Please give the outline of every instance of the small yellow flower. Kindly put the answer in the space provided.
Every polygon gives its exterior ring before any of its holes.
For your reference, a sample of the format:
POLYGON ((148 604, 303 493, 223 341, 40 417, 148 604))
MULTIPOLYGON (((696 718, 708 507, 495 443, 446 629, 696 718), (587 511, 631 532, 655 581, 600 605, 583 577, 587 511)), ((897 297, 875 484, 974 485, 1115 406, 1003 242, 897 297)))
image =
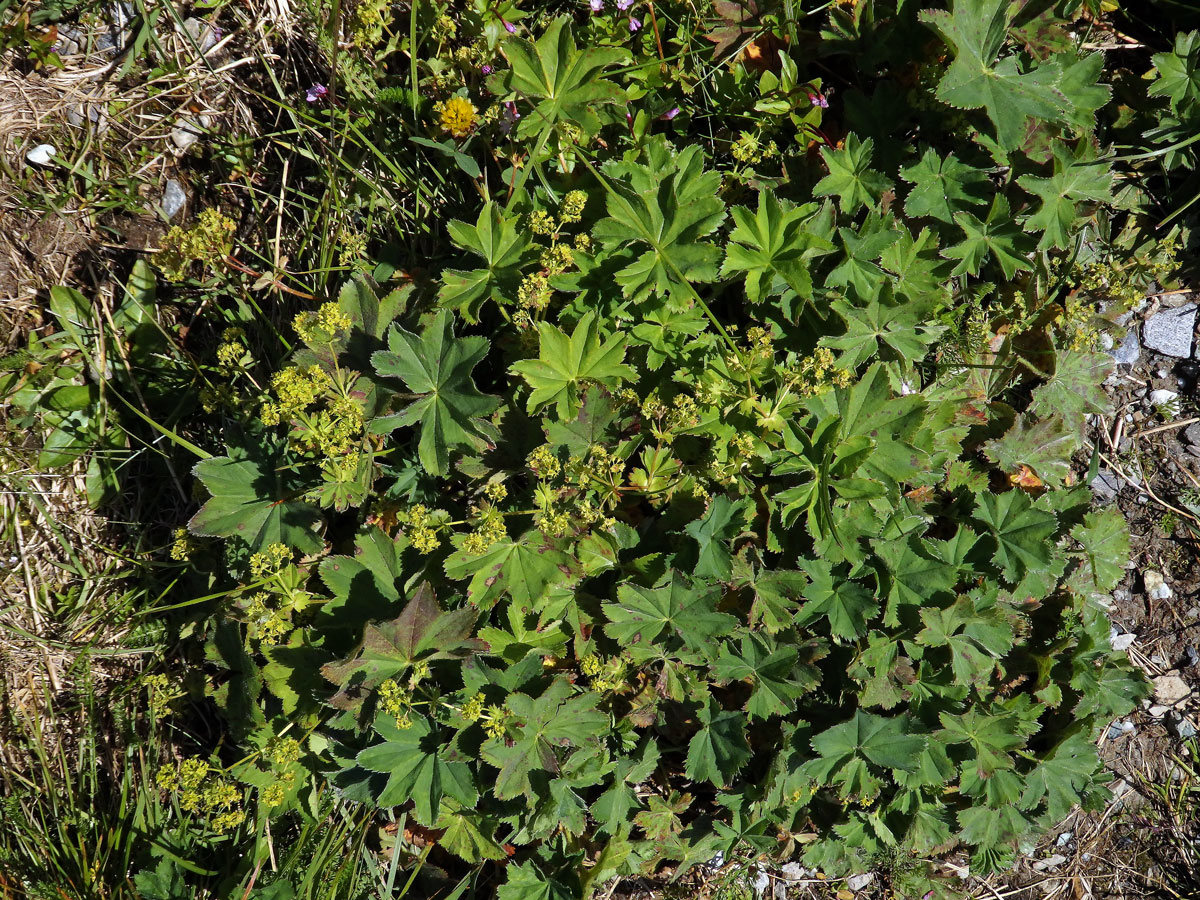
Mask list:
POLYGON ((439 122, 443 130, 458 138, 466 137, 474 127, 477 115, 477 110, 471 102, 463 98, 455 96, 440 104, 438 110, 439 122))

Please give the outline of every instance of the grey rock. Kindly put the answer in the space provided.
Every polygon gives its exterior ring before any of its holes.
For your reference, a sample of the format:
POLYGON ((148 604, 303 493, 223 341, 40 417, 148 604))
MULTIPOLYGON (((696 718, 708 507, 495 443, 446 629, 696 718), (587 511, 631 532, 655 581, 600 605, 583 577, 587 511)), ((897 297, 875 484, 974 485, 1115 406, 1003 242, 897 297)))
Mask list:
POLYGON ((1136 332, 1131 330, 1120 344, 1109 353, 1117 364, 1136 365, 1140 358, 1142 349, 1136 332))
POLYGON ((1156 719, 1162 718, 1169 710, 1168 706, 1158 705, 1152 705, 1148 707, 1147 711, 1150 716, 1156 719))
POLYGON ((1116 739, 1135 732, 1136 728, 1132 722, 1124 721, 1118 721, 1111 724, 1108 729, 1107 734, 1108 739, 1116 739))
POLYGON ((1184 680, 1176 674, 1163 674, 1152 679, 1153 695, 1158 704, 1169 707, 1173 707, 1177 705, 1191 694, 1191 689, 1184 680))
POLYGON ((1196 422, 1184 429, 1182 433, 1185 441, 1192 445, 1200 445, 1200 422, 1196 422))
POLYGON ((1158 378, 1167 378, 1169 373, 1167 369, 1163 368, 1159 368, 1156 372, 1158 378))
POLYGON ((1185 665, 1189 667, 1194 667, 1200 664, 1200 651, 1198 651, 1196 646, 1189 645, 1185 649, 1186 660, 1185 665))
POLYGON ((781 878, 786 881, 800 881, 812 874, 809 870, 794 862, 789 862, 781 867, 780 874, 781 878))
POLYGON ((1124 604, 1130 602, 1132 598, 1131 592, 1125 588, 1118 588, 1112 592, 1112 596, 1114 603, 1124 604))
POLYGON ((1090 483, 1090 487, 1097 499, 1102 502, 1109 501, 1115 498, 1120 488, 1120 482, 1116 475, 1107 469, 1100 469, 1097 475, 1090 483))
POLYGON ((1190 303, 1175 309, 1162 309, 1146 321, 1143 327, 1143 340, 1146 347, 1167 355, 1179 358, 1190 358, 1197 310, 1197 304, 1190 303))
POLYGON ((219 33, 215 26, 208 22, 191 16, 183 22, 183 28, 199 48, 201 55, 205 54, 215 46, 219 39, 219 33))
POLYGON ((1192 445, 1187 448, 1188 452, 1193 456, 1200 457, 1200 445, 1192 445))
POLYGON ((176 179, 168 179, 165 186, 161 203, 164 213, 168 220, 174 219, 185 207, 187 200, 187 194, 176 179))
POLYGON ((861 890, 873 882, 875 877, 873 873, 866 873, 852 876, 847 878, 847 886, 850 890, 855 891, 861 890))
POLYGON ((1179 739, 1184 740, 1197 736, 1197 728, 1187 717, 1178 713, 1174 713, 1167 718, 1168 729, 1179 739))
POLYGON ((1063 847, 1070 843, 1073 837, 1073 831, 1066 831, 1059 835, 1059 836, 1056 840, 1056 846, 1063 847))
POLYGON ((172 141, 180 151, 185 151, 200 139, 202 132, 196 124, 188 120, 184 119, 173 129, 170 136, 172 141))
POLYGON ((1038 871, 1043 871, 1056 868, 1060 866, 1067 861, 1067 856, 1060 854, 1055 854, 1045 859, 1033 862, 1033 868, 1038 871))

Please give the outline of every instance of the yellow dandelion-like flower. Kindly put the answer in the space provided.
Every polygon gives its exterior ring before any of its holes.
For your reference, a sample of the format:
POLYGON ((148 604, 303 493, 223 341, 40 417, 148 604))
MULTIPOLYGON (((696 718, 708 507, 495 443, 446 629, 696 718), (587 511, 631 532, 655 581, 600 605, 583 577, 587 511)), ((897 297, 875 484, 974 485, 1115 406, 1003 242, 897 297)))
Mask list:
POLYGON ((477 110, 471 102, 463 98, 455 96, 440 104, 438 109, 439 121, 442 128, 453 136, 459 138, 467 136, 475 125, 477 110))

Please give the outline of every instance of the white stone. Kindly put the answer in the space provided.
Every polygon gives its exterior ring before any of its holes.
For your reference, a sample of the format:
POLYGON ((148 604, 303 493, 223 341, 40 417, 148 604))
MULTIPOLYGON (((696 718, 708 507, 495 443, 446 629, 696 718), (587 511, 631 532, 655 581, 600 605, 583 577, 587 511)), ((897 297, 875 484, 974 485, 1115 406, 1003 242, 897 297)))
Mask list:
POLYGON ((1191 689, 1177 674, 1165 674, 1152 679, 1154 698, 1162 705, 1170 707, 1176 705, 1190 695, 1191 689))
POLYGON ((1149 715, 1156 719, 1160 718, 1166 714, 1169 708, 1167 706, 1159 705, 1151 705, 1147 710, 1149 715))
POLYGON ((1163 574, 1156 570, 1148 569, 1143 572, 1142 576, 1146 591, 1150 594, 1165 582, 1163 574))
POLYGON ((1060 854, 1055 854, 1047 858, 1033 863, 1033 868, 1038 871, 1043 871, 1050 869, 1056 868, 1067 861, 1067 856, 1060 854))
POLYGON ((847 877, 847 887, 853 891, 857 891, 861 890, 873 882, 875 877, 873 873, 867 873, 853 876, 847 877))
POLYGON ((1154 599, 1163 600, 1170 599, 1173 595, 1172 589, 1167 584, 1163 584, 1158 586, 1155 590, 1150 592, 1149 596, 1154 599))
POLYGON ((26 157, 27 161, 33 164, 45 166, 50 164, 52 157, 58 152, 54 145, 46 143, 36 146, 27 152, 26 157))
POLYGON ((1128 634, 1121 634, 1112 639, 1111 643, 1114 650, 1119 651, 1126 651, 1136 641, 1136 635, 1130 633, 1128 634))
POLYGON ((1157 389, 1149 393, 1148 399, 1152 406, 1159 407, 1170 404, 1176 401, 1179 395, 1178 392, 1164 389, 1157 389))
POLYGON ((794 862, 790 862, 781 867, 781 876, 784 880, 791 881, 800 881, 807 877, 811 874, 809 870, 794 862))

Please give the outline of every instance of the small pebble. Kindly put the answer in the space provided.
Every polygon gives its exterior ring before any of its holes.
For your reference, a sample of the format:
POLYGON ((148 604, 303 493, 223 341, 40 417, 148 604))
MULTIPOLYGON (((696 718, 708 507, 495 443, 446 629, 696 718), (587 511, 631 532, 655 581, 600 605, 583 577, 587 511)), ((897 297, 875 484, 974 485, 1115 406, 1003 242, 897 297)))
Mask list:
POLYGON ((1132 722, 1123 721, 1111 723, 1106 734, 1109 739, 1116 739, 1128 734, 1135 732, 1136 728, 1132 722))
POLYGON ((1126 651, 1132 646, 1136 639, 1136 635, 1132 634, 1122 634, 1113 638, 1111 642, 1113 650, 1118 651, 1126 651))
POLYGON ((1056 846, 1061 847, 1065 846, 1070 842, 1073 837, 1073 831, 1066 831, 1059 835, 1056 841, 1056 846))
POLYGON ((1200 651, 1197 650, 1197 647, 1188 645, 1185 650, 1186 660, 1185 666, 1194 667, 1200 664, 1200 651))
POLYGON ((1156 373, 1159 378, 1167 378, 1169 373, 1168 370, 1164 368, 1159 368, 1156 373))
POLYGON ((1164 389, 1157 389, 1149 393, 1148 398, 1151 405, 1155 407, 1161 407, 1172 403, 1178 399, 1179 395, 1177 392, 1164 389))
POLYGON ((1142 349, 1136 332, 1131 330, 1122 341, 1115 350, 1109 351, 1116 363, 1131 366, 1136 365, 1140 358, 1142 349))
POLYGON ((1151 593, 1166 582, 1162 573, 1153 569, 1145 569, 1142 574, 1144 586, 1147 593, 1151 593))
POLYGON ((35 165, 44 166, 49 165, 53 156, 58 152, 53 144, 44 143, 36 146, 27 152, 26 157, 27 161, 35 165))
POLYGON ((1191 688, 1177 674, 1165 674, 1152 679, 1153 695, 1156 701, 1161 705, 1171 707, 1175 706, 1191 694, 1191 688))
POLYGON ((1097 499, 1102 502, 1110 501, 1116 497, 1120 487, 1120 483, 1116 475, 1107 469, 1100 469, 1095 477, 1090 483, 1090 487, 1097 499))
POLYGON ((1060 854, 1055 854, 1045 859, 1037 861, 1033 863, 1033 868, 1038 871, 1043 871, 1050 869, 1056 868, 1067 861, 1067 856, 1060 854))
POLYGON ((1189 444, 1196 445, 1200 445, 1200 421, 1190 425, 1182 431, 1183 437, 1189 444))
POLYGON ((873 873, 866 873, 852 876, 847 878, 847 886, 850 890, 855 891, 861 890, 873 882, 875 877, 873 873))
POLYGON ((187 195, 179 182, 175 179, 168 179, 165 186, 161 203, 164 213, 168 220, 174 219, 183 209, 187 200, 187 195))
POLYGON ((1169 710, 1169 708, 1162 705, 1152 705, 1147 709, 1147 713, 1152 717, 1156 719, 1162 718, 1169 710))
POLYGON ((1197 730, 1194 724, 1186 717, 1178 713, 1173 713, 1167 720, 1168 727, 1177 738, 1185 740, 1196 736, 1197 730))

